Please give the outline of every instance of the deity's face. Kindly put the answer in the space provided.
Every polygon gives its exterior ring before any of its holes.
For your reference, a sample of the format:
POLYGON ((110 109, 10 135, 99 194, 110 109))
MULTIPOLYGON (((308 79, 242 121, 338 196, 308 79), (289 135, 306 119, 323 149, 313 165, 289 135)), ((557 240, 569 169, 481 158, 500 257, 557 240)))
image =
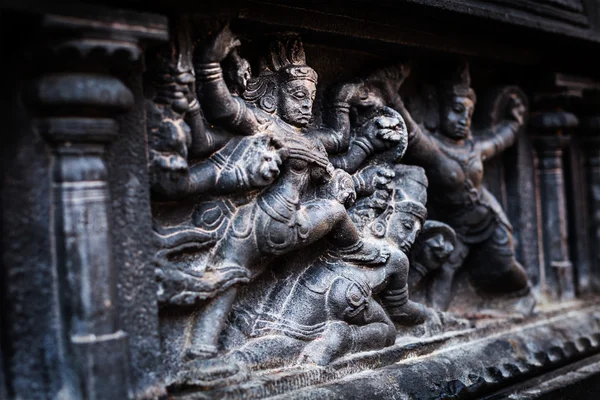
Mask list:
POLYGON ((422 222, 420 218, 409 212, 397 211, 392 214, 390 219, 388 233, 391 237, 391 238, 406 255, 408 255, 412 246, 414 243, 422 227, 422 222))
POLYGON ((441 131, 448 137, 455 140, 460 140, 469 137, 470 133, 471 120, 474 109, 474 103, 470 98, 463 96, 453 96, 444 106, 442 110, 441 121, 441 131))
POLYGON ((313 81, 306 79, 297 79, 286 82, 280 87, 278 95, 278 109, 280 117, 286 122, 297 127, 303 127, 307 125, 312 116, 312 107, 316 94, 316 85, 313 81))
POLYGON ((443 234, 438 232, 425 240, 421 251, 419 252, 418 259, 422 264, 433 270, 439 268, 448 258, 454 249, 454 247, 450 241, 443 234))

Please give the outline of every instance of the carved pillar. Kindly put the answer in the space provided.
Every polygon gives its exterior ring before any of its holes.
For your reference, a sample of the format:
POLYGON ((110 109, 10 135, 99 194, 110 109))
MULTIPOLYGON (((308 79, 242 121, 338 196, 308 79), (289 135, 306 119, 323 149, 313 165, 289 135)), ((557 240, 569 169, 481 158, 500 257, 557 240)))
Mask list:
POLYGON ((530 125, 538 135, 533 137, 533 142, 538 159, 539 192, 541 199, 544 265, 541 274, 541 285, 542 293, 550 299, 559 300, 573 299, 575 295, 573 269, 569 254, 567 214, 563 162, 563 149, 569 143, 570 137, 563 132, 578 125, 578 119, 571 113, 557 111, 540 113, 532 116, 530 120, 530 125))
POLYGON ((114 73, 120 73, 139 60, 142 53, 138 41, 141 36, 152 34, 153 29, 129 23, 121 14, 93 10, 81 15, 42 15, 41 28, 45 43, 32 53, 46 56, 38 62, 44 66, 25 92, 25 97, 35 114, 33 125, 50 146, 53 156, 51 167, 52 193, 52 212, 56 267, 59 295, 62 299, 62 317, 66 339, 67 363, 76 393, 71 393, 75 398, 96 399, 124 399, 133 397, 130 370, 128 338, 121 325, 117 288, 121 266, 115 265, 111 235, 111 202, 106 152, 119 133, 116 117, 134 105, 134 93, 114 73))
POLYGON ((591 244, 591 269, 589 279, 591 287, 596 291, 600 290, 600 254, 597 250, 600 243, 600 116, 583 117, 581 125, 583 135, 581 141, 585 156, 585 168, 588 198, 589 214, 589 236, 591 244))

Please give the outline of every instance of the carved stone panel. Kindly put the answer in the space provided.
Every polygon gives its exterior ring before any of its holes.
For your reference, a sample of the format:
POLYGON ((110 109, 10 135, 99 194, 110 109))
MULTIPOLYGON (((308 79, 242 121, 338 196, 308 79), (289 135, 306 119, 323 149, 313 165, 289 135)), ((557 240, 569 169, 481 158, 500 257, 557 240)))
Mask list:
POLYGON ((577 37, 593 25, 588 1, 549 0, 436 2, 409 0, 400 6, 385 2, 360 9, 328 2, 316 6, 262 2, 170 6, 161 2, 125 2, 126 11, 88 6, 0 9, 0 42, 10 73, 0 77, 5 86, 2 187, 2 255, 0 312, 0 398, 154 399, 321 398, 501 398, 509 393, 555 393, 564 371, 579 371, 570 383, 595 375, 600 351, 600 317, 596 298, 600 267, 594 252, 598 236, 598 149, 597 76, 583 76, 593 67, 570 58, 555 66, 543 61, 556 54, 540 48, 519 59, 528 40, 515 25, 528 26, 541 36, 560 31, 562 40, 585 47, 577 37), (496 24, 507 12, 506 33, 491 40, 485 27, 481 36, 461 21, 496 24), (5 41, 6 34, 22 25, 36 38, 5 41), (566 64, 582 78, 556 73, 566 64), (511 52, 511 37, 524 36, 511 52), (440 16, 456 16, 454 28, 440 16))

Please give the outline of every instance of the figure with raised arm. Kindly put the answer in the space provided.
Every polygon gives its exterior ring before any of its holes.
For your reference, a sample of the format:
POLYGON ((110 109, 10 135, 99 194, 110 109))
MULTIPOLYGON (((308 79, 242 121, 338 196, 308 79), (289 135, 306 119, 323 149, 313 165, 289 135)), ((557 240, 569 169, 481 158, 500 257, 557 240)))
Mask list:
MULTIPOLYGON (((434 307, 445 310, 449 305, 454 274, 465 262, 475 285, 487 293, 529 295, 530 285, 527 275, 515 256, 511 226, 504 212, 496 199, 483 185, 483 162, 501 153, 515 142, 516 136, 523 125, 526 108, 524 95, 517 89, 507 92, 505 116, 485 134, 473 136, 471 129, 471 121, 476 101, 475 93, 471 87, 468 66, 463 63, 452 78, 442 83, 439 131, 429 132, 420 127, 412 118, 400 99, 396 97, 394 107, 403 115, 409 130, 409 143, 404 162, 421 166, 425 169, 429 180, 429 202, 428 207, 433 218, 449 225, 456 232, 457 240, 454 252, 440 270, 432 291, 434 307)), ((530 306, 522 312, 532 311, 530 306)))

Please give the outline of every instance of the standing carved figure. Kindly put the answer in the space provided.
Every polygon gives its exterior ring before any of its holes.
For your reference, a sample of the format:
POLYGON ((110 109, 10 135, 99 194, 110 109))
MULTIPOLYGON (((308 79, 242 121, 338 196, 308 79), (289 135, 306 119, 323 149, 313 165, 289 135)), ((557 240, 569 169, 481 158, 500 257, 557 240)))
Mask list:
POLYGON ((457 234, 457 242, 454 252, 441 269, 433 290, 433 303, 436 308, 448 309, 454 274, 465 262, 473 281, 480 289, 490 293, 511 293, 524 295, 530 293, 530 284, 524 269, 515 258, 511 226, 504 212, 496 199, 483 185, 483 162, 500 153, 513 144, 523 123, 526 110, 525 100, 518 91, 511 92, 505 119, 493 127, 488 134, 473 136, 471 130, 471 122, 476 100, 475 94, 471 86, 467 64, 460 67, 452 80, 444 82, 441 89, 440 128, 437 132, 427 132, 416 124, 398 97, 394 106, 403 116, 409 129, 409 145, 404 161, 409 164, 419 165, 425 168, 429 181, 429 208, 433 217, 451 226, 457 234))

